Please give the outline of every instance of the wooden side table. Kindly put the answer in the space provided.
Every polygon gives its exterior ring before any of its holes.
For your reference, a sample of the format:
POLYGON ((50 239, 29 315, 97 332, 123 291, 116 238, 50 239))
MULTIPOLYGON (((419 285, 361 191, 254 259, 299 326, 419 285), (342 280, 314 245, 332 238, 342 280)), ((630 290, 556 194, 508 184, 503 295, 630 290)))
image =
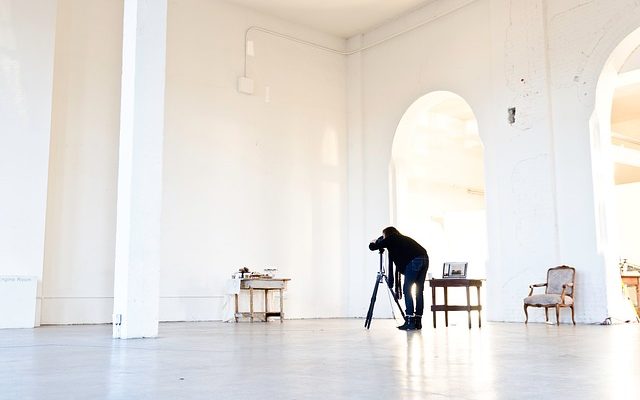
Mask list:
POLYGON ((480 300, 480 289, 483 283, 483 279, 472 279, 451 278, 447 279, 433 279, 429 280, 429 285, 432 290, 432 304, 431 309, 433 316, 433 327, 436 328, 436 311, 444 311, 445 315, 445 326, 448 326, 448 311, 467 311, 468 315, 468 319, 469 329, 471 329, 471 311, 478 311, 478 317, 479 327, 481 327, 481 312, 482 308, 480 300), (448 305, 448 287, 462 287, 466 288, 466 295, 467 305, 448 305), (444 305, 436 305, 436 288, 441 286, 444 290, 444 305), (477 305, 471 305, 470 300, 470 287, 476 287, 477 291, 477 305))
POLYGON ((621 279, 622 277, 622 283, 626 286, 631 289, 631 291, 635 294, 635 298, 631 298, 632 301, 638 315, 640 317, 640 273, 636 272, 627 272, 622 274, 621 279))
POLYGON ((235 321, 238 322, 238 317, 249 317, 252 323, 256 315, 264 316, 265 323, 269 317, 280 317, 280 321, 283 322, 284 318, 284 309, 283 292, 286 288, 289 278, 242 278, 240 284, 240 290, 249 290, 250 302, 250 308, 249 312, 239 312, 239 295, 235 293, 235 321), (269 290, 278 290, 280 297, 280 307, 278 312, 270 311, 269 312, 268 295, 269 290), (258 313, 254 311, 254 290, 262 290, 264 293, 264 312, 258 313))

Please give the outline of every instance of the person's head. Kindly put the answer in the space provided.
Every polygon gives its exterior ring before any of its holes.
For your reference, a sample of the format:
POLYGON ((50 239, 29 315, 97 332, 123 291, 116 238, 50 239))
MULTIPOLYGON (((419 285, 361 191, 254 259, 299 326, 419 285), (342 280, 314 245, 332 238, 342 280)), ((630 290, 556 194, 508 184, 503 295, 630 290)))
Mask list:
POLYGON ((391 236, 400 235, 400 233, 395 227, 391 226, 390 227, 384 228, 382 232, 383 233, 383 237, 386 238, 391 236))

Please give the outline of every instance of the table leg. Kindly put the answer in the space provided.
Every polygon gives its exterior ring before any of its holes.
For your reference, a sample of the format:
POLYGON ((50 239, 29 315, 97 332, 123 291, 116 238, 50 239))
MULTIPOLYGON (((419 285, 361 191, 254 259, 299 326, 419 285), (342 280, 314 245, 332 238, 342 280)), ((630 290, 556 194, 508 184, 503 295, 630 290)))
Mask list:
MULTIPOLYGON (((436 297, 435 286, 433 286, 431 287, 432 291, 432 307, 436 305, 436 297)), ((432 308, 433 327, 436 328, 436 313, 435 309, 432 308)))
POLYGON ((264 291, 264 306, 265 318, 265 322, 269 321, 268 320, 267 316, 268 310, 268 295, 269 291, 270 290, 266 289, 264 291))
POLYGON ((284 304, 283 299, 283 289, 279 289, 280 303, 280 322, 282 323, 284 318, 284 314, 283 305, 284 304))
POLYGON ((445 326, 448 327, 448 289, 445 285, 444 290, 444 296, 445 314, 445 326))
POLYGON ((470 287, 468 286, 466 286, 466 294, 467 304, 468 320, 468 324, 470 330, 471 328, 471 317, 470 312, 471 314, 470 301, 470 287))
POLYGON ((249 288, 250 294, 250 321, 253 322, 254 322, 254 314, 253 295, 253 288, 251 287, 249 288))
POLYGON ((481 308, 480 291, 480 287, 478 286, 476 287, 477 291, 477 303, 480 309, 478 310, 478 314, 479 328, 481 328, 481 308))
POLYGON ((238 321, 239 301, 239 295, 237 294, 234 295, 235 299, 235 311, 234 316, 236 324, 238 321))
POLYGON ((637 300, 636 309, 639 316, 640 314, 640 287, 638 286, 636 286, 636 294, 637 300))

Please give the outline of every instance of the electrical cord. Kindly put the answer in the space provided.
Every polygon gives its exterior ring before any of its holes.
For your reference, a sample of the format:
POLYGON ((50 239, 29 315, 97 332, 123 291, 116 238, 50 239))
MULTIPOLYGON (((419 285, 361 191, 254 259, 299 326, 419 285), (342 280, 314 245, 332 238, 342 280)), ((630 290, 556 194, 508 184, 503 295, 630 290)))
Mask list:
POLYGON ((637 316, 635 321, 634 321, 630 319, 624 320, 611 317, 606 317, 602 322, 598 323, 595 324, 600 325, 612 325, 615 323, 625 323, 640 322, 639 318, 637 316))

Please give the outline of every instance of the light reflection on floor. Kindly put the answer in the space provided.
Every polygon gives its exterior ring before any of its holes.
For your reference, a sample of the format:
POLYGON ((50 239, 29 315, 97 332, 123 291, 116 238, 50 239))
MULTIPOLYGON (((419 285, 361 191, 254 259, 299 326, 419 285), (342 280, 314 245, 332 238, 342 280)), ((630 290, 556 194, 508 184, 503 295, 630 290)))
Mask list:
POLYGON ((109 325, 43 327, 32 330, 0 330, 0 399, 59 399, 82 398, 129 399, 265 399, 446 399, 608 399, 637 398, 634 386, 640 377, 640 325, 566 325, 487 323, 481 328, 468 329, 465 324, 434 329, 428 324, 419 332, 405 332, 395 329, 395 321, 374 319, 370 330, 364 329, 362 319, 333 319, 329 320, 294 320, 264 323, 161 323, 159 339, 113 340, 109 325))

